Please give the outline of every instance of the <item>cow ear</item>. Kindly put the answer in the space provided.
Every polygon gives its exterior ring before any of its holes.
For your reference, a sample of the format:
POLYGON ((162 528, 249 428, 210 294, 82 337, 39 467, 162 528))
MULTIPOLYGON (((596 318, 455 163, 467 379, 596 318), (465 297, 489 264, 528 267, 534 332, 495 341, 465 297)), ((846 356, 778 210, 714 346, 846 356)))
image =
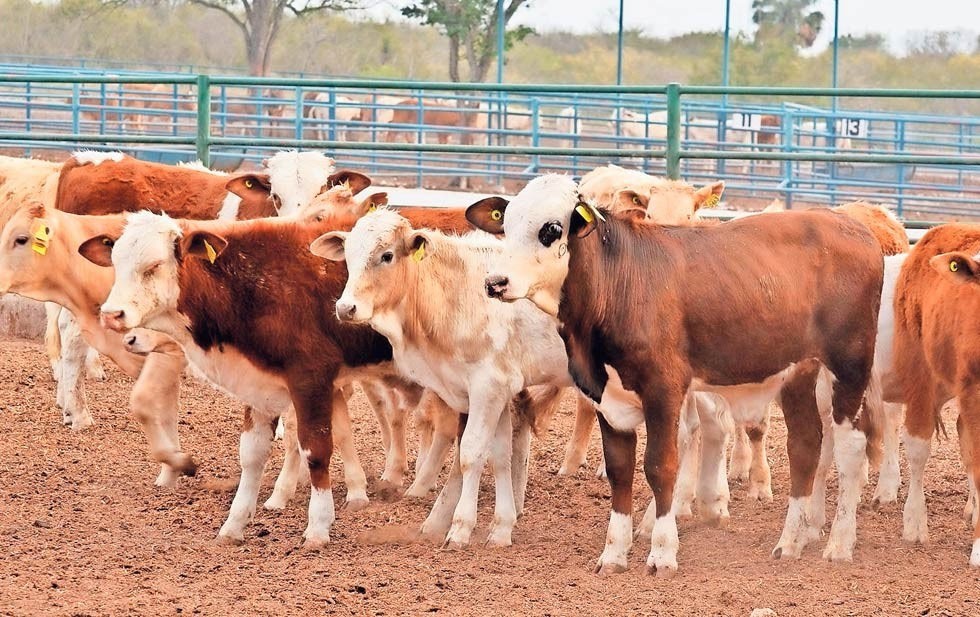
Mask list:
POLYGON ((111 255, 112 249, 117 238, 104 234, 89 239, 82 243, 78 248, 78 252, 84 257, 95 264, 104 267, 112 267, 111 255))
POLYGON ((719 204, 725 187, 724 181, 718 181, 707 185, 695 191, 694 205, 695 211, 703 207, 713 207, 719 204))
POLYGON ((222 237, 212 233, 203 231, 195 231, 182 237, 178 243, 177 256, 179 260, 189 257, 198 258, 213 264, 222 253, 229 243, 222 237))
POLYGON ((952 252, 938 255, 930 259, 930 265, 938 272, 948 280, 959 283, 973 282, 980 283, 980 264, 974 257, 962 252, 952 252))
POLYGON ((648 196, 641 195, 634 190, 624 189, 617 192, 616 196, 617 206, 616 210, 625 211, 635 209, 640 209, 646 211, 649 204, 648 196))
POLYGON ((310 251, 315 255, 328 260, 335 261, 345 261, 345 242, 349 232, 334 231, 326 233, 317 238, 310 246, 310 251))
POLYGON ((586 237, 594 231, 597 225, 597 211, 591 206, 583 202, 579 202, 576 206, 572 213, 569 229, 569 235, 574 234, 580 238, 586 237))
POLYGON ((364 199, 358 206, 357 216, 362 216, 388 204, 388 197, 386 192, 379 192, 371 195, 364 199))
POLYGON ((226 184, 226 190, 240 197, 245 198, 258 192, 268 197, 271 193, 271 180, 268 173, 256 172, 251 172, 232 177, 226 184))
POLYGON ((425 231, 419 230, 412 230, 406 238, 405 245, 408 256, 417 263, 420 262, 431 254, 432 250, 432 244, 428 235, 425 231))
POLYGON ((341 170, 328 176, 326 189, 341 185, 346 183, 351 190, 351 194, 355 195, 368 187, 372 184, 371 178, 362 173, 350 170, 341 170))
POLYGON ((489 233, 498 235, 503 233, 503 223, 505 211, 509 201, 503 197, 495 196, 483 199, 469 206, 466 211, 465 216, 467 220, 475 227, 489 233))

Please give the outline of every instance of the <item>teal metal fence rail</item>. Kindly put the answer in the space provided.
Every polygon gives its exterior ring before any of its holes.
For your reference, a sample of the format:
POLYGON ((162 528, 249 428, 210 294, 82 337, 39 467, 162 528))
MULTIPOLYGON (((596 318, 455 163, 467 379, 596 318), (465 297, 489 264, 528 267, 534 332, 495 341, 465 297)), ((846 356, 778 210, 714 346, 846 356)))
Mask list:
MULTIPOLYGON (((317 148, 335 151, 418 154, 493 155, 553 156, 620 160, 626 157, 663 161, 667 177, 680 178, 684 161, 713 160, 777 161, 789 165, 793 162, 950 166, 962 170, 980 166, 980 156, 970 150, 941 154, 836 150, 833 132, 821 137, 826 142, 812 151, 793 151, 790 139, 783 142, 787 147, 764 150, 757 148, 731 150, 685 138, 690 122, 682 113, 682 100, 708 97, 769 96, 784 99, 823 97, 853 98, 980 99, 980 90, 947 90, 690 86, 674 83, 663 86, 633 86, 538 84, 476 84, 350 79, 251 78, 201 75, 75 75, 26 72, 21 74, 0 74, 0 84, 20 83, 38 88, 46 84, 72 84, 74 107, 83 107, 80 85, 101 85, 103 99, 101 131, 95 133, 79 131, 77 119, 71 133, 35 130, 0 132, 0 143, 26 143, 127 144, 181 146, 193 148, 201 162, 210 165, 215 149, 232 147, 265 148, 317 148), (306 139, 298 123, 293 138, 227 134, 218 125, 227 87, 261 92, 274 87, 294 90, 297 109, 303 109, 303 91, 356 89, 383 92, 407 91, 424 95, 450 92, 461 96, 481 94, 491 107, 499 100, 499 109, 506 109, 506 95, 575 96, 585 101, 602 99, 634 107, 639 100, 666 100, 666 139, 658 142, 665 147, 651 148, 652 139, 612 141, 616 148, 576 147, 580 140, 551 135, 553 141, 574 146, 541 145, 537 126, 531 129, 535 137, 526 145, 508 145, 506 137, 514 132, 497 128, 496 143, 472 144, 394 143, 377 139, 376 128, 371 129, 373 138, 367 141, 347 141, 335 139, 306 139), (107 133, 105 116, 114 112, 104 106, 106 85, 121 87, 126 84, 153 84, 192 89, 194 108, 180 112, 195 126, 194 134, 178 131, 176 121, 172 135, 107 133), (624 151, 623 145, 638 148, 624 151)), ((423 126, 399 124, 401 130, 422 132, 423 126)), ((789 136, 791 127, 783 127, 789 136)))

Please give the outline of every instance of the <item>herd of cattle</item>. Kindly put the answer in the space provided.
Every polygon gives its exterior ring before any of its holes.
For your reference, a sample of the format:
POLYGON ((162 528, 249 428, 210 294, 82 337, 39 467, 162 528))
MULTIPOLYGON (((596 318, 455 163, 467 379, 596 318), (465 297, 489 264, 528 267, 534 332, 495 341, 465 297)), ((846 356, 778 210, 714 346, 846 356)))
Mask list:
POLYGON ((150 164, 116 153, 80 152, 63 164, 0 156, 0 290, 50 303, 47 343, 65 424, 81 430, 94 422, 85 398, 85 374, 98 375, 100 353, 136 379, 129 402, 162 469, 155 483, 165 487, 196 471, 195 461, 181 449, 177 428, 180 376, 187 367, 245 404, 239 453, 242 475, 219 540, 240 543, 255 512, 262 474, 281 418, 286 459, 265 508, 283 509, 307 474, 311 487, 305 542, 313 547, 326 542, 335 516, 329 466, 335 444, 341 455, 350 510, 368 503, 367 482, 354 447, 347 405, 355 381, 361 386, 380 423, 386 460, 382 483, 401 491, 410 467, 405 426, 414 413, 419 445, 413 481, 404 494, 425 497, 432 490, 455 443, 450 472, 421 531, 454 546, 467 544, 476 525, 480 475, 489 459, 495 481, 495 509, 487 543, 507 546, 524 505, 532 435, 544 430, 567 388, 577 388, 577 416, 560 473, 573 473, 583 464, 591 430, 598 417, 612 508, 605 546, 595 568, 604 573, 623 571, 634 537, 631 509, 638 426, 646 427, 643 472, 655 496, 634 533, 651 541, 647 570, 665 575, 677 570, 677 516, 697 510, 710 521, 728 519, 729 478, 747 478, 753 499, 773 500, 765 448, 769 403, 777 399, 785 417, 791 482, 785 525, 772 557, 796 558, 823 534, 827 470, 836 463, 840 494, 823 557, 850 561, 856 539, 857 507, 871 467, 880 466, 875 502, 897 501, 900 483, 898 452, 901 431, 910 468, 903 537, 922 543, 928 536, 923 474, 943 404, 956 397, 961 453, 972 487, 963 513, 975 525, 969 565, 980 566, 980 410, 980 343, 974 323, 980 308, 980 227, 952 223, 933 229, 911 250, 903 227, 882 207, 859 202, 830 209, 761 213, 722 223, 699 221, 698 210, 721 199, 722 181, 700 188, 613 166, 599 167, 577 182, 554 173, 533 179, 514 198, 488 197, 464 209, 392 207, 362 173, 341 169, 321 153, 292 151, 272 156, 261 171, 224 175, 199 167, 150 164))

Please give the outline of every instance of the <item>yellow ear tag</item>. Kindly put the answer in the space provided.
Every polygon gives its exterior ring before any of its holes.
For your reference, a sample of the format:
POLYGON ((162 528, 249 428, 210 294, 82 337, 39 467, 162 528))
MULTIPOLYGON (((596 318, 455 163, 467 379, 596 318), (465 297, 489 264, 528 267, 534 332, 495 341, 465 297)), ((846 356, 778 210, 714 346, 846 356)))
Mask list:
POLYGON ((368 211, 369 213, 377 210, 377 206, 373 204, 369 206, 368 211))
POLYGON ((712 193, 709 197, 704 200, 704 206, 709 207, 713 207, 717 205, 720 201, 720 195, 712 193))
POLYGON ((950 271, 953 272, 957 272, 958 270, 958 262, 954 261, 951 261, 949 265, 950 271))
POLYGON ((217 256, 217 254, 215 250, 210 243, 204 240, 204 245, 208 260, 212 264, 214 264, 217 256))
POLYGON ((425 246, 424 241, 414 253, 413 252, 412 258, 416 263, 420 262, 425 256, 425 246))
POLYGON ((494 221, 499 221, 502 219, 503 215, 502 211, 498 209, 493 209, 490 214, 490 218, 494 221))
POLYGON ((591 223, 595 220, 591 210, 584 204, 578 204, 575 209, 582 217, 587 223, 591 223))
POLYGON ((35 219, 31 226, 30 231, 33 237, 32 244, 32 249, 37 253, 42 256, 46 254, 47 249, 50 238, 50 229, 45 219, 35 219))

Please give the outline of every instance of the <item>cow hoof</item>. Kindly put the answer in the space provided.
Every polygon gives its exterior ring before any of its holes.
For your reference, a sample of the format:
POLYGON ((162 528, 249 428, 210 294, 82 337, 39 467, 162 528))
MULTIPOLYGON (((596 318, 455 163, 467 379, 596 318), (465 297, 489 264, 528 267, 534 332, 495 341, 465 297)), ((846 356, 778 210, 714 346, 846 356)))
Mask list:
POLYGON ((198 467, 192 456, 185 454, 179 454, 175 456, 175 464, 172 465, 175 470, 181 475, 191 477, 195 476, 198 467))
POLYGON ((771 553, 771 558, 775 560, 788 559, 799 559, 802 553, 802 549, 794 546, 782 546, 782 545, 774 548, 771 553))
POLYGON ((706 518, 706 522, 709 526, 720 529, 727 529, 729 525, 730 521, 730 517, 727 513, 720 515, 711 515, 706 518))
POLYGON ((458 551, 462 550, 466 548, 467 544, 459 541, 451 540, 447 538, 442 544, 441 549, 445 551, 458 551))
POLYGON ((658 578, 666 579, 673 578, 677 571, 677 567, 676 564, 672 565, 668 564, 659 566, 654 564, 647 564, 645 569, 646 575, 655 576, 658 578))
POLYGON ((281 511, 285 509, 290 499, 274 494, 270 498, 265 501, 263 505, 264 509, 272 511, 281 511))
POLYGON ((844 562, 848 562, 852 561, 852 551, 844 547, 828 545, 824 550, 823 557, 826 560, 837 563, 844 562))
POLYGON ((600 560, 597 564, 595 569, 595 573, 601 576, 614 575, 623 573, 627 571, 627 563, 609 562, 604 563, 600 560))
POLYGON ((326 547, 329 543, 329 536, 322 538, 306 537, 303 544, 303 549, 307 551, 318 551, 326 547))
POLYGON ((215 539, 215 544, 223 546, 241 546, 244 542, 244 538, 242 534, 237 536, 233 535, 219 534, 215 539))
POLYGON ((773 494, 770 486, 768 487, 756 485, 751 485, 747 494, 747 499, 758 501, 764 503, 772 503, 773 499, 773 494))
POLYGON ((365 509, 369 504, 369 500, 366 498, 357 497, 355 498, 349 498, 344 505, 344 510, 351 512, 356 512, 365 509))
POLYGON ((485 543, 487 547, 508 547, 512 546, 512 528, 505 528, 501 526, 495 526, 490 532, 485 543))
POLYGON ((94 421, 91 415, 87 414, 84 415, 80 415, 71 421, 71 427, 73 431, 81 431, 87 428, 94 426, 94 421))

